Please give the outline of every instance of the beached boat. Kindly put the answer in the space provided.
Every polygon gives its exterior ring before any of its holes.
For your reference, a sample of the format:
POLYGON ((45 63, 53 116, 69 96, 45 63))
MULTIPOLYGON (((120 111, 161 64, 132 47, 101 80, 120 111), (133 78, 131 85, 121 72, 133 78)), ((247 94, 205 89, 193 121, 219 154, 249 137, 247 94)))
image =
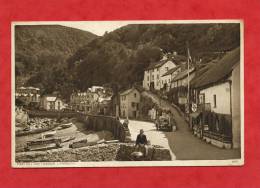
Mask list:
POLYGON ((31 151, 43 150, 47 150, 61 147, 62 139, 60 138, 54 138, 50 137, 52 138, 43 138, 37 139, 27 142, 27 145, 25 149, 31 151))

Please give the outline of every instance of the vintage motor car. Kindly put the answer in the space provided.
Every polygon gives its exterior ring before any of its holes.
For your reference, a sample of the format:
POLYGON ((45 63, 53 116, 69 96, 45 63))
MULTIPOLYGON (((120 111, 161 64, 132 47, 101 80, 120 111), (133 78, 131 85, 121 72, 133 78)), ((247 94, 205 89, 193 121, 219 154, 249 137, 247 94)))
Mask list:
POLYGON ((157 130, 162 130, 173 131, 173 122, 168 122, 170 121, 169 119, 171 118, 161 116, 161 117, 158 118, 155 123, 156 125, 157 130))

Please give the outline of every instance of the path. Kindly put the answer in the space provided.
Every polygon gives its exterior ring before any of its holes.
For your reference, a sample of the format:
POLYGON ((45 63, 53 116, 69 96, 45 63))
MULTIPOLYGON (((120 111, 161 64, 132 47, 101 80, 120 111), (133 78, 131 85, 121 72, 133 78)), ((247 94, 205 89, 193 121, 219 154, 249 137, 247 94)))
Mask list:
POLYGON ((162 146, 170 150, 172 158, 172 160, 175 160, 176 158, 175 154, 171 151, 168 140, 163 132, 159 131, 157 131, 154 123, 141 121, 130 120, 128 125, 131 135, 131 140, 134 141, 135 141, 137 136, 139 133, 140 129, 143 129, 145 134, 152 145, 157 145, 162 146))

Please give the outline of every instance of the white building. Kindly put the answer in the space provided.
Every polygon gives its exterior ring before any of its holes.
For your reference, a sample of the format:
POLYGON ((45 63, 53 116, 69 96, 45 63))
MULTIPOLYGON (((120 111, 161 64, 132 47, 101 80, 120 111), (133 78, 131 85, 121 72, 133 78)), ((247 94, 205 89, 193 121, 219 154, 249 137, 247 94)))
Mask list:
POLYGON ((99 96, 97 93, 89 91, 85 92, 75 92, 71 94, 70 99, 70 106, 71 106, 73 110, 79 111, 83 111, 89 113, 95 111, 97 111, 97 109, 96 109, 98 104, 99 96))
POLYGON ((171 89, 171 85, 172 81, 175 77, 181 70, 181 67, 179 66, 177 66, 173 68, 168 71, 163 75, 162 74, 161 80, 161 84, 162 84, 164 89, 167 91, 169 91, 171 89))
POLYGON ((165 76, 165 75, 169 70, 174 68, 179 64, 184 62, 186 58, 183 56, 177 55, 176 53, 165 56, 164 57, 163 59, 156 63, 152 63, 144 72, 143 87, 144 88, 148 90, 159 90, 165 88, 163 87, 167 87, 164 85, 170 82, 171 80, 170 76, 165 76))
POLYGON ((20 87, 16 89, 15 96, 16 99, 19 99, 23 101, 28 104, 31 103, 39 103, 40 101, 40 90, 39 88, 31 87, 20 87))
POLYGON ((163 85, 161 77, 170 69, 176 67, 176 64, 169 60, 161 60, 160 62, 152 64, 145 70, 144 74, 143 87, 148 90, 154 90, 152 89, 159 90, 164 87, 163 86, 163 85))
POLYGON ((41 98, 41 108, 46 110, 49 111, 59 111, 65 108, 66 108, 66 104, 58 97, 56 96, 46 95, 41 98))
POLYGON ((204 74, 197 75, 191 83, 191 86, 197 90, 197 101, 200 106, 207 106, 207 111, 201 111, 204 120, 203 124, 208 124, 210 128, 209 132, 207 134, 208 138, 212 133, 212 143, 222 146, 222 144, 227 144, 229 139, 231 140, 231 144, 233 148, 238 148, 241 146, 240 135, 241 131, 240 120, 241 122, 240 115, 240 48, 236 48, 236 49, 228 53, 218 62, 209 66, 208 70, 203 73, 204 74), (219 139, 215 140, 217 136, 219 139))
POLYGON ((135 88, 130 88, 132 89, 129 89, 120 93, 120 114, 122 117, 137 118, 139 117, 139 110, 141 95, 139 91, 135 88))
POLYGON ((182 86, 187 86, 189 81, 191 81, 195 76, 195 70, 194 68, 190 68, 189 71, 187 69, 182 71, 179 71, 177 75, 172 79, 171 84, 171 88, 181 87, 182 86), (189 73, 189 79, 188 76, 188 71, 189 73))

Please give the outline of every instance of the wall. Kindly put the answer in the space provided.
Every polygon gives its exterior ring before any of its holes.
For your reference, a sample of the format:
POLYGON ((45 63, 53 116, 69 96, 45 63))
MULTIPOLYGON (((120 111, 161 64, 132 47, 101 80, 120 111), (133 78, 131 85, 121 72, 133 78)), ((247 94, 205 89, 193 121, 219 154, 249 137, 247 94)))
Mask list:
MULTIPOLYGON (((15 161, 19 163, 20 162, 62 162, 76 162, 80 161, 84 162, 105 161, 131 161, 131 154, 134 149, 134 145, 126 143, 121 143, 119 144, 102 144, 74 149, 58 149, 54 151, 50 152, 49 151, 25 152, 16 153, 15 157, 15 161)), ((171 159, 170 151, 164 148, 152 147, 152 146, 148 148, 149 150, 148 155, 142 160, 151 161, 170 161, 171 159)))
POLYGON ((130 133, 129 129, 124 127, 119 120, 112 116, 106 116, 93 115, 89 115, 85 116, 79 116, 80 119, 78 119, 86 123, 87 129, 90 129, 96 131, 106 130, 112 132, 113 136, 121 142, 127 142, 131 141, 130 133))
POLYGON ((128 100, 128 117, 134 118, 138 117, 139 115, 139 109, 137 107, 137 103, 139 107, 140 105, 140 95, 139 90, 138 92, 135 88, 127 97, 128 98, 127 102, 128 100), (134 115, 133 111, 136 111, 136 117, 134 115), (134 101, 135 105, 133 108, 132 104, 134 101), (136 97, 133 95, 136 94, 136 97))
POLYGON ((237 64, 237 65, 233 70, 231 78, 232 80, 232 90, 231 94, 232 98, 232 123, 233 141, 233 148, 237 148, 241 147, 241 127, 240 122, 241 124, 240 113, 241 108, 240 105, 240 64, 237 64))
POLYGON ((114 135, 115 139, 117 139, 121 142, 126 142, 131 141, 131 138, 129 129, 124 127, 119 120, 115 119, 117 118, 112 116, 92 115, 87 115, 82 113, 74 112, 58 112, 38 111, 28 111, 29 118, 30 117, 36 117, 61 118, 67 117, 70 118, 77 118, 77 120, 82 122, 86 124, 87 128, 96 131, 106 130, 110 131, 114 135))
POLYGON ((154 87, 156 90, 160 90, 161 85, 160 82, 161 78, 160 73, 160 68, 155 68, 157 69, 153 69, 152 75, 154 75, 154 81, 153 79, 154 85, 154 87))
POLYGON ((150 89, 150 86, 151 82, 154 82, 154 89, 157 90, 161 90, 159 89, 163 88, 162 80, 162 76, 167 72, 166 69, 167 66, 169 71, 171 69, 177 66, 172 61, 168 61, 165 63, 160 67, 144 71, 144 74, 143 87, 148 90, 150 89), (147 78, 149 75, 149 81, 147 78))
POLYGON ((140 92, 138 90, 134 89, 132 91, 127 94, 123 95, 120 95, 120 104, 121 116, 124 117, 123 111, 124 112, 125 110, 125 118, 126 116, 130 118, 135 118, 133 112, 134 111, 136 111, 137 118, 139 115, 139 109, 137 109, 136 104, 140 105, 140 92), (132 107, 132 102, 136 103, 135 104, 135 107, 132 107), (136 97, 134 97, 134 95, 136 92, 136 97))
POLYGON ((145 70, 147 71, 144 71, 144 75, 143 86, 146 90, 149 90, 150 87, 149 82, 150 84, 150 79, 149 70, 145 70), (149 81, 148 79, 149 76, 149 81))
POLYGON ((63 101, 60 99, 56 99, 55 104, 55 110, 61 110, 65 108, 63 101), (60 102, 60 107, 59 105, 60 102))
POLYGON ((127 99, 126 95, 121 96, 120 94, 120 116, 127 116, 128 112, 128 107, 127 109, 128 101, 128 97, 127 99))
POLYGON ((167 61, 166 63, 161 66, 159 70, 160 70, 160 77, 159 75, 160 81, 160 88, 159 89, 163 88, 164 85, 162 84, 163 76, 167 71, 175 67, 176 67, 175 63, 174 63, 171 61, 167 61), (166 70, 166 67, 168 67, 168 70, 166 70))
POLYGON ((161 88, 164 88, 164 84, 168 85, 166 86, 168 87, 166 88, 168 92, 171 84, 171 74, 168 75, 162 76, 161 79, 161 88))
POLYGON ((211 105, 211 111, 222 114, 231 114, 230 88, 230 84, 229 82, 225 82, 202 90, 200 92, 201 94, 205 94, 205 103, 210 103, 211 105), (213 95, 216 95, 216 107, 214 107, 214 100, 213 95))
POLYGON ((28 114, 30 118, 33 117, 42 117, 53 118, 57 118, 62 117, 60 118, 66 117, 71 118, 76 117, 83 115, 85 115, 80 113, 74 112, 66 112, 50 111, 38 111, 32 110, 34 111, 28 111, 28 114))

